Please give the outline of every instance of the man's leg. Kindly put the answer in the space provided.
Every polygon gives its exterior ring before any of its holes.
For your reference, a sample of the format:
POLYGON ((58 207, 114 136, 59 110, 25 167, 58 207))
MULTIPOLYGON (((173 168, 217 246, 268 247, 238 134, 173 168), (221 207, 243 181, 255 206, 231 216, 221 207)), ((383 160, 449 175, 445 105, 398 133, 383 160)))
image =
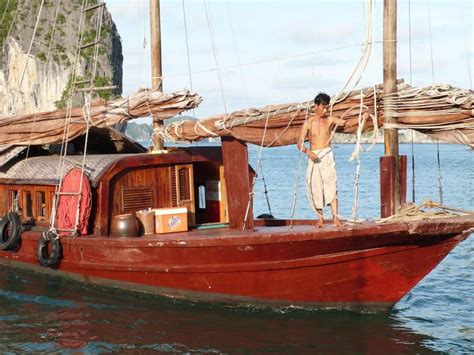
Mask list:
POLYGON ((317 209, 316 207, 316 211, 318 216, 318 220, 316 224, 316 225, 318 228, 322 228, 324 223, 323 213, 322 209, 317 209))
POLYGON ((338 217, 338 201, 337 196, 332 200, 331 204, 330 204, 333 216, 333 222, 334 226, 338 227, 342 225, 341 224, 338 217))

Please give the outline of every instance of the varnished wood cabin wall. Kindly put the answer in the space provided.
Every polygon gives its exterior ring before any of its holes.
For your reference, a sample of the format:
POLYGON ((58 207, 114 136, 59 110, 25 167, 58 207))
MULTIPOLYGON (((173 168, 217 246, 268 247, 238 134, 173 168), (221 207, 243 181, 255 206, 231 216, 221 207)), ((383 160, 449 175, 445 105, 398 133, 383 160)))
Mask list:
POLYGON ((49 221, 55 189, 55 186, 45 185, 21 185, 9 184, 7 185, 0 185, 0 216, 4 216, 11 210, 16 194, 18 194, 18 203, 22 219, 24 221, 28 220, 33 221, 38 225, 49 226, 49 221))
POLYGON ((125 213, 135 212, 142 209, 172 207, 170 183, 170 170, 171 166, 155 166, 153 167, 145 168, 126 171, 118 175, 111 181, 110 188, 110 195, 111 217, 125 213))

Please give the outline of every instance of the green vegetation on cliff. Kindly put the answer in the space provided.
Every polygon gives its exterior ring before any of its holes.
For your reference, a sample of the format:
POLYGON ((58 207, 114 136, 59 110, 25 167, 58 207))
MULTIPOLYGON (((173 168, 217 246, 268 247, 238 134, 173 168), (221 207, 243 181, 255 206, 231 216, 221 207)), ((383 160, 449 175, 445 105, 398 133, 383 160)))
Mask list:
POLYGON ((8 33, 13 21, 15 15, 15 11, 17 7, 17 0, 0 0, 0 9, 2 9, 0 13, 0 56, 3 56, 3 45, 8 33))

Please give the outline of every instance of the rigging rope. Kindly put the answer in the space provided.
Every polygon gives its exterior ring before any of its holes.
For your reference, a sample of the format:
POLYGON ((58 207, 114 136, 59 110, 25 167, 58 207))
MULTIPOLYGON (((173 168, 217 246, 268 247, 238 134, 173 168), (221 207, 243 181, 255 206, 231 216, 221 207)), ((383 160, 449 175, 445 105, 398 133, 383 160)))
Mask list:
MULTIPOLYGON (((472 63, 470 55, 470 51, 468 45, 468 40, 466 32, 466 27, 465 23, 466 19, 463 9, 460 5, 459 10, 463 19, 464 25, 464 32, 463 30, 466 55, 469 82, 471 90, 473 89, 473 84, 471 72, 471 67, 472 63)), ((471 39, 471 46, 472 44, 472 37, 471 39)), ((472 32, 471 30, 471 34, 472 36, 472 32)))
POLYGON ((141 72, 141 51, 142 51, 140 43, 140 8, 141 2, 137 0, 136 5, 136 9, 137 29, 137 48, 136 46, 137 54, 137 77, 138 87, 140 88, 142 87, 141 72))
POLYGON ((56 234, 58 234, 55 227, 56 221, 56 214, 59 200, 58 195, 63 180, 69 136, 69 122, 71 118, 72 104, 76 78, 76 70, 79 57, 80 47, 83 38, 84 18, 85 18, 84 13, 85 5, 87 0, 82 0, 79 22, 78 23, 78 34, 76 38, 76 47, 72 72, 70 77, 71 83, 71 89, 68 95, 66 110, 66 112, 63 129, 63 134, 60 151, 57 170, 57 175, 58 183, 55 188, 55 192, 50 219, 50 231, 56 234))
POLYGON ((48 46, 47 55, 46 53, 47 62, 48 64, 50 57, 50 53, 53 40, 55 36, 55 33, 57 21, 59 13, 59 11, 61 0, 58 0, 57 3, 55 14, 55 16, 52 30, 51 35, 50 41, 48 46))
POLYGON ((188 37, 187 24, 185 6, 184 0, 182 0, 183 18, 185 34, 186 46, 187 60, 189 75, 190 89, 192 92, 193 88, 192 78, 191 69, 191 64, 190 57, 189 44, 188 37))
POLYGON ((42 0, 41 3, 38 13, 35 25, 27 54, 25 63, 21 77, 18 87, 18 91, 21 92, 21 88, 24 78, 28 64, 28 62, 30 55, 34 39, 36 34, 42 11, 44 3, 44 0, 42 0))
MULTIPOLYGON (((263 131, 262 137, 262 141, 259 147, 258 153, 257 164, 261 169, 263 173, 263 170, 261 167, 261 162, 264 144, 265 142, 265 137, 267 133, 268 123, 270 119, 270 112, 271 106, 268 106, 268 108, 265 120, 265 125, 263 131)), ((271 92, 271 101, 273 98, 276 82, 278 79, 278 75, 280 67, 280 62, 277 62, 275 69, 275 72, 273 76, 272 85, 270 92, 271 92)), ((251 199, 250 198, 253 193, 253 189, 255 185, 255 177, 252 182, 252 187, 249 193, 249 200, 247 204, 247 208, 245 213, 244 224, 244 228, 248 217, 250 206, 251 199)), ((270 214, 272 214, 268 200, 267 202, 270 214)), ((269 194, 266 193, 267 199, 269 194)), ((263 187, 266 189, 266 185, 263 187)))
POLYGON ((440 199, 440 203, 443 204, 443 192, 442 179, 441 168, 440 155, 439 142, 440 141, 436 140, 437 146, 437 154, 438 172, 438 186, 440 199))
MULTIPOLYGON (((17 17, 20 12, 18 5, 17 8, 13 17, 12 22, 10 25, 9 29, 6 36, 5 35, 4 42, 9 37, 10 37, 11 32, 15 23, 17 17)), ((5 43, 2 43, 2 47, 3 45, 5 43)))
MULTIPOLYGON (((292 205, 290 219, 290 224, 289 228, 291 232, 293 226, 294 216, 296 208, 297 193, 299 188, 300 176, 301 163, 302 159, 301 159, 303 152, 303 145, 300 150, 299 148, 297 167, 296 176, 295 187, 292 201, 292 205)), ((306 125, 308 118, 310 109, 310 105, 308 105, 306 109, 306 113, 304 122, 303 127, 306 125)))
MULTIPOLYGON (((412 35, 411 28, 411 0, 408 0, 408 19, 409 41, 409 74, 410 86, 412 86, 412 52, 411 39, 412 35)), ((415 203, 415 167, 414 144, 414 130, 411 130, 411 157, 412 179, 412 202, 415 203)))
MULTIPOLYGON (((356 165, 356 173, 354 179, 354 202, 352 210, 352 215, 351 217, 353 221, 357 219, 359 188, 360 166, 361 166, 360 155, 358 152, 360 145, 360 141, 362 133, 362 120, 363 98, 363 92, 361 89, 360 97, 361 95, 360 101, 360 105, 358 118, 357 141, 355 150, 357 150, 356 165)), ((374 92, 375 94, 375 89, 374 92)))
MULTIPOLYGON (((257 161, 257 166, 261 166, 261 158, 263 150, 265 137, 267 131, 270 114, 270 105, 269 107, 266 116, 265 124, 261 143, 259 149, 257 161)), ((249 192, 249 197, 244 218, 243 229, 244 229, 247 222, 252 200, 254 185, 255 187, 255 176, 253 179, 251 188, 249 192)), ((271 94, 271 98, 273 98, 275 84, 278 77, 279 67, 280 62, 277 62, 274 75, 272 82, 271 94)), ((265 187, 266 190, 266 184, 265 187)), ((271 215, 271 209, 270 212, 271 215)))
POLYGON ((423 219, 442 218, 453 216, 457 216, 470 215, 474 214, 474 211, 451 207, 446 206, 442 203, 438 203, 426 198, 426 200, 419 205, 412 204, 407 207, 400 210, 397 214, 375 221, 378 224, 394 222, 404 222, 423 219), (434 210, 430 212, 423 209, 434 210))
MULTIPOLYGON (((20 12, 20 8, 21 7, 17 6, 13 18, 6 35, 3 40, 2 45, 2 49, 4 45, 6 40, 10 37, 11 33, 11 32, 16 21, 17 17, 20 12)), ((8 116, 11 116, 15 114, 15 110, 12 104, 11 103, 13 100, 12 96, 13 96, 12 92, 8 92, 7 102, 8 116)))
MULTIPOLYGON (((232 65, 220 66, 219 71, 238 68, 239 66, 243 67, 282 61, 284 60, 293 59, 325 53, 362 46, 362 47, 367 44, 372 45, 376 43, 383 43, 383 41, 373 41, 366 43, 361 43, 343 46, 336 47, 325 50, 321 50, 301 53, 295 55, 285 56, 280 56, 271 58, 263 59, 238 65, 236 64, 232 65)), ((161 78, 159 79, 171 78, 183 76, 187 76, 190 74, 186 72, 185 73, 181 73, 152 77, 155 78, 161 78)), ((218 68, 211 68, 195 71, 191 74, 199 74, 218 71, 218 68)))
POLYGON ((0 25, 3 24, 4 19, 7 11, 9 7, 10 1, 11 0, 8 0, 3 13, 2 17, 0 21, 0 25))
POLYGON ((223 84, 220 70, 218 60, 217 49, 216 51, 215 41, 212 24, 212 20, 210 12, 208 9, 207 1, 203 0, 206 16, 208 26, 211 42, 216 67, 221 94, 222 99, 225 113, 227 114, 227 106, 225 98, 223 84))
POLYGON ((365 40, 363 44, 362 54, 358 62, 341 89, 340 89, 338 93, 332 97, 331 102, 331 114, 332 112, 332 106, 336 103, 341 101, 345 99, 351 90, 347 89, 352 80, 355 78, 355 81, 351 88, 354 88, 358 85, 367 66, 370 55, 372 50, 373 42, 373 23, 374 21, 373 0, 369 0, 368 3, 367 13, 368 11, 367 17, 369 20, 366 29, 365 40))
POLYGON ((431 0, 429 0, 428 3, 428 18, 429 28, 430 48, 431 68, 432 80, 433 85, 435 83, 434 70, 433 47, 432 35, 431 18, 431 0))
MULTIPOLYGON (((191 68, 190 52, 189 48, 189 44, 187 26, 187 21, 184 0, 182 0, 183 18, 185 34, 186 45, 187 59, 187 60, 189 75, 190 90, 193 91, 192 73, 191 68)), ((195 108, 192 109, 193 115, 193 117, 196 117, 195 108)))
MULTIPOLYGON (((46 56, 46 63, 48 63, 50 58, 49 56, 52 43, 54 37, 55 29, 59 11, 59 7, 61 0, 58 0, 57 7, 56 6, 55 16, 51 37, 46 56)), ((30 140, 27 147, 27 151, 24 159, 28 159, 30 151, 33 134, 34 131, 36 126, 37 113, 35 112, 33 120, 33 123, 32 128, 30 134, 30 140)))
MULTIPOLYGON (((432 34, 431 19, 431 0, 428 3, 428 16, 429 28, 430 46, 431 66, 432 80, 433 86, 435 81, 434 72, 433 48, 432 34)), ((438 174, 438 187, 440 199, 440 203, 443 204, 443 192, 442 179, 441 168, 440 155, 439 142, 440 141, 436 140, 437 148, 437 152, 438 174)))
MULTIPOLYGON (((230 27, 233 40, 234 48, 237 59, 239 65, 239 69, 242 86, 244 92, 245 104, 246 107, 249 107, 248 90, 245 81, 238 49, 236 39, 231 13, 228 2, 226 3, 227 15, 228 13, 230 27)), ((261 175, 264 188, 264 193, 268 210, 270 215, 272 215, 271 205, 268 193, 268 190, 264 173, 263 167, 261 163, 261 158, 262 148, 259 152, 259 157, 257 163, 257 167, 259 170, 261 175)), ((255 176, 252 183, 252 190, 255 183, 255 176)), ((248 108, 246 114, 248 116, 248 108)), ((266 133, 266 126, 265 131, 266 133)))
MULTIPOLYGON (((87 0, 82 0, 81 13, 78 28, 78 34, 76 44, 76 50, 73 68, 71 78, 71 86, 65 120, 63 139, 61 147, 61 153, 59 161, 58 178, 59 182, 55 190, 55 197, 53 205, 53 210, 51 214, 50 230, 57 234, 55 225, 56 219, 56 212, 58 207, 60 192, 64 176, 64 171, 68 154, 67 147, 69 140, 69 126, 72 114, 72 110, 73 98, 76 87, 76 74, 82 43, 84 36, 85 15, 84 15, 87 4, 87 0)), ((99 1, 99 5, 96 9, 98 10, 95 27, 94 49, 92 61, 92 70, 90 80, 90 89, 85 91, 84 95, 83 116, 86 127, 82 160, 80 165, 81 169, 81 177, 85 175, 87 151, 89 131, 92 121, 91 116, 91 108, 92 94, 96 77, 99 52, 99 46, 103 20, 104 10, 104 5, 103 1, 99 1)), ((68 235, 77 236, 83 186, 83 178, 81 178, 77 195, 78 200, 76 209, 75 222, 73 229, 68 235)))

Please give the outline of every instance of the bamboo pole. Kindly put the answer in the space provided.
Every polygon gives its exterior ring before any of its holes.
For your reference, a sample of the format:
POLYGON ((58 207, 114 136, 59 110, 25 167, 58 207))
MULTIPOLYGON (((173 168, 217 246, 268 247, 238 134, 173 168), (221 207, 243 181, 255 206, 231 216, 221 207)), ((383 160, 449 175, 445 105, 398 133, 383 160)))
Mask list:
MULTIPOLYGON (((151 41, 151 62, 152 84, 152 88, 161 92, 163 91, 162 78, 161 44, 160 6, 160 0, 150 0, 150 19, 151 41)), ((159 151, 164 149, 164 143, 163 139, 159 137, 158 133, 161 129, 163 125, 163 121, 155 115, 153 117, 153 151, 159 151)))

